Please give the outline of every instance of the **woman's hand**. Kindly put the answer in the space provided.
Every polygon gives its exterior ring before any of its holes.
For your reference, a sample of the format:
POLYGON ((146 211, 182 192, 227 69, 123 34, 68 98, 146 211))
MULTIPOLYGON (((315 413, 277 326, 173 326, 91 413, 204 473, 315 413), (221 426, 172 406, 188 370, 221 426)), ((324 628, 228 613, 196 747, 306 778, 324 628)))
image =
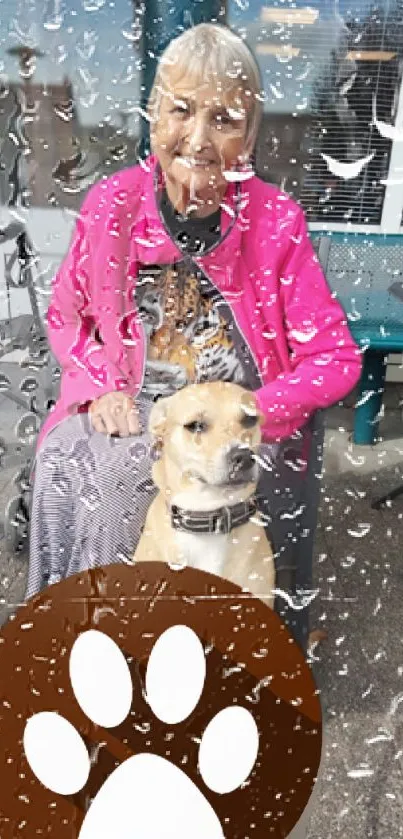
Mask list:
POLYGON ((140 434, 140 427, 138 413, 133 399, 128 395, 118 391, 113 391, 98 398, 92 401, 89 408, 89 415, 93 428, 98 432, 110 435, 125 437, 140 434))

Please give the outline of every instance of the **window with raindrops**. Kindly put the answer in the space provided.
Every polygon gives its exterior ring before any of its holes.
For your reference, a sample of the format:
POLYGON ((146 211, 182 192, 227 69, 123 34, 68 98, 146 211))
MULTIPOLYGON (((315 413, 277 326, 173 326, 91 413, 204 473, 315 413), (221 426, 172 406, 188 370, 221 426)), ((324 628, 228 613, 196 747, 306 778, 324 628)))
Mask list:
MULTIPOLYGON (((403 0, 7 0, 0 0, 0 627, 7 627, 31 598, 95 566, 135 564, 133 538, 143 538, 145 519, 157 492, 155 462, 164 457, 162 438, 145 436, 153 404, 193 383, 204 385, 213 379, 254 392, 277 385, 259 405, 270 425, 264 449, 242 451, 255 431, 257 410, 245 409, 239 445, 228 459, 229 478, 218 478, 220 508, 171 509, 173 528, 224 536, 259 513, 274 553, 275 607, 315 681, 314 702, 320 703, 324 745, 307 827, 294 839, 390 839, 402 836, 403 714, 403 610, 402 534, 403 520, 403 0), (150 161, 148 96, 158 57, 172 39, 204 21, 229 27, 252 52, 260 72, 260 91, 246 90, 228 106, 219 83, 212 121, 202 122, 211 104, 199 106, 185 73, 174 75, 175 55, 168 59, 155 96, 157 165, 150 161), (250 98, 260 101, 261 118, 253 152, 241 166, 225 158, 229 134, 236 149, 250 98), (210 194, 223 173, 228 181, 218 204, 210 194), (243 474, 253 486, 253 500, 239 493, 243 474), (234 519, 224 492, 229 487, 237 501, 234 519), (307 225, 291 226, 301 209, 307 225), (249 182, 257 197, 248 206, 249 182), (172 206, 179 193, 189 202, 172 206), (268 481, 254 475, 255 463, 268 481)), ((186 480, 208 486, 198 459, 185 448, 190 435, 202 450, 210 419, 187 408, 176 413, 177 424, 188 414, 175 467, 187 468, 186 480)), ((277 810, 270 836, 285 836, 282 819, 296 790, 279 788, 272 809, 266 808, 256 837, 277 810)), ((238 663, 218 662, 226 676, 249 679, 241 641, 238 663)), ((251 691, 255 705, 273 677, 263 670, 251 691)), ((250 84, 238 52, 231 78, 250 84)), ((136 732, 147 738, 152 725, 140 708, 136 732)), ((299 657, 280 675, 290 683, 300 672, 299 657)), ((205 552, 193 569, 216 573, 205 552)), ((294 784, 314 770, 308 756, 294 784)), ((148 612, 140 631, 148 657, 148 612)), ((156 584, 149 597, 151 614, 162 589, 156 584)), ((253 637, 260 659, 272 648, 253 637)), ((293 731, 300 731, 304 714, 297 712, 293 731)), ((188 57, 190 67, 200 59, 196 51, 188 57)), ((318 726, 309 730, 317 747, 318 726)), ((192 729, 187 740, 201 741, 192 729)))
POLYGON ((58 361, 49 351, 45 323, 53 277, 68 249, 75 220, 88 189, 99 179, 135 162, 139 138, 141 4, 126 0, 111 3, 106 0, 2 0, 0 7, 1 58, 0 105, 1 164, 0 169, 0 241, 1 251, 0 310, 1 472, 0 527, 13 551, 26 544, 29 497, 29 478, 38 430, 54 404, 59 390, 60 370, 58 361))
POLYGON ((392 212, 398 178, 399 143, 402 138, 398 120, 402 74, 403 26, 402 4, 398 1, 372 2, 368 0, 322 0, 308 4, 302 2, 267 4, 246 0, 234 0, 229 3, 228 16, 230 25, 245 37, 258 58, 264 87, 264 113, 256 155, 257 173, 299 198, 311 223, 337 223, 345 229, 352 224, 379 226, 392 212))
POLYGON ((257 0, 229 0, 227 18, 231 27, 245 38, 258 60, 263 82, 263 117, 255 154, 257 175, 289 193, 302 205, 331 290, 343 305, 351 332, 363 351, 363 373, 357 389, 326 412, 323 469, 313 563, 311 621, 313 628, 312 660, 322 697, 325 731, 323 772, 308 837, 396 837, 402 832, 400 809, 403 748, 401 704, 403 696, 403 663, 401 647, 401 545, 403 518, 403 229, 403 3, 399 0, 312 0, 308 2, 261 2, 257 0))

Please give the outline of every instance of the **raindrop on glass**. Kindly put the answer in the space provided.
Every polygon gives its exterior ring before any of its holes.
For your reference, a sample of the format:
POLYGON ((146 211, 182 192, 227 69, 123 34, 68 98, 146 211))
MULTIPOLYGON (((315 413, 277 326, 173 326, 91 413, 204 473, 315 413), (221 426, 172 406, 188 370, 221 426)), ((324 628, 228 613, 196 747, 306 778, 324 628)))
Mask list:
POLYGON ((61 0, 50 0, 46 3, 43 26, 46 30, 51 31, 55 31, 59 30, 63 22, 63 15, 61 9, 61 0))
POLYGON ((76 50, 83 60, 87 61, 92 57, 95 51, 97 41, 98 37, 94 31, 89 30, 85 30, 77 41, 76 44, 76 50))
POLYGON ((9 378, 5 375, 1 373, 0 374, 0 392, 4 391, 3 392, 8 390, 11 386, 11 382, 9 378))
POLYGON ((83 6, 84 11, 91 12, 95 11, 99 11, 105 4, 107 0, 83 0, 82 4, 83 6))
POLYGON ((27 377, 20 383, 20 389, 23 394, 29 394, 35 391, 38 387, 38 380, 34 377, 27 377))
POLYGON ((133 43, 137 43, 140 41, 142 34, 142 29, 141 22, 137 19, 132 21, 130 20, 123 24, 122 30, 122 34, 125 39, 133 43))

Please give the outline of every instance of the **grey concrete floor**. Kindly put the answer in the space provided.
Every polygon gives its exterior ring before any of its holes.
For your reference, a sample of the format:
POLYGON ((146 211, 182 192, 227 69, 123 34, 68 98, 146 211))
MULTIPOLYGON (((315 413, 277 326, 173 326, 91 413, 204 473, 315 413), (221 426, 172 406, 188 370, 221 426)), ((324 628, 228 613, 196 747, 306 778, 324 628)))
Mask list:
MULTIPOLYGON (((339 477, 329 477, 324 480, 315 555, 315 586, 319 589, 312 611, 312 624, 327 629, 328 639, 313 651, 315 676, 321 692, 325 735, 325 757, 318 783, 319 798, 312 815, 309 839, 342 836, 346 839, 362 837, 403 837, 402 805, 403 801, 403 605, 402 525, 403 513, 403 496, 390 507, 380 511, 371 510, 370 501, 374 491, 366 478, 349 473, 339 477)), ((389 475, 384 473, 382 483, 387 488, 389 475)), ((396 481, 395 470, 391 470, 390 477, 396 481)))
POLYGON ((371 509, 372 501, 403 481, 403 426, 401 408, 402 385, 389 385, 385 397, 385 412, 380 424, 380 441, 374 447, 357 447, 352 444, 353 399, 347 400, 347 407, 335 407, 327 412, 325 462, 314 563, 315 588, 319 590, 312 609, 312 626, 326 628, 329 637, 313 651, 313 668, 322 699, 325 739, 324 757, 318 782, 318 798, 312 813, 308 839, 332 839, 341 835, 346 839, 392 839, 403 836, 403 707, 403 495, 379 511, 371 509))
MULTIPOLYGON (((324 755, 317 787, 318 794, 307 839, 331 839, 342 836, 346 839, 392 839, 403 836, 403 572, 402 552, 403 496, 379 512, 371 509, 371 499, 403 480, 403 427, 401 409, 401 385, 389 385, 386 395, 386 411, 380 427, 382 440, 375 447, 355 447, 350 443, 353 413, 350 401, 327 412, 325 463, 314 562, 314 586, 318 590, 312 608, 312 625, 326 630, 329 637, 312 651, 312 665, 322 699, 325 737, 324 755)), ((4 621, 23 598, 27 566, 27 555, 15 556, 7 549, 3 538, 0 542, 0 622, 4 621)), ((24 454, 14 452, 14 462, 0 470, 0 523, 5 502, 14 494, 13 481, 17 462, 24 454)), ((16 443, 12 430, 21 411, 0 398, 1 434, 12 446, 16 443)))

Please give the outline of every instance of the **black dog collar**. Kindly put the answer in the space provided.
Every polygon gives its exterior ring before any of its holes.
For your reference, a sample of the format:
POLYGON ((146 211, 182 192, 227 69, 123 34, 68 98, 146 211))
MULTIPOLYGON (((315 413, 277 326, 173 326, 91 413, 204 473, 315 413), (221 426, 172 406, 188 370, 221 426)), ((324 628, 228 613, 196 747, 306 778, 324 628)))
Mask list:
POLYGON ((244 502, 241 502, 231 506, 224 506, 212 511, 206 512, 190 511, 184 510, 174 505, 170 508, 172 527, 176 530, 189 533, 198 534, 208 533, 211 534, 228 534, 235 528, 248 522, 257 509, 257 498, 251 498, 244 502))

